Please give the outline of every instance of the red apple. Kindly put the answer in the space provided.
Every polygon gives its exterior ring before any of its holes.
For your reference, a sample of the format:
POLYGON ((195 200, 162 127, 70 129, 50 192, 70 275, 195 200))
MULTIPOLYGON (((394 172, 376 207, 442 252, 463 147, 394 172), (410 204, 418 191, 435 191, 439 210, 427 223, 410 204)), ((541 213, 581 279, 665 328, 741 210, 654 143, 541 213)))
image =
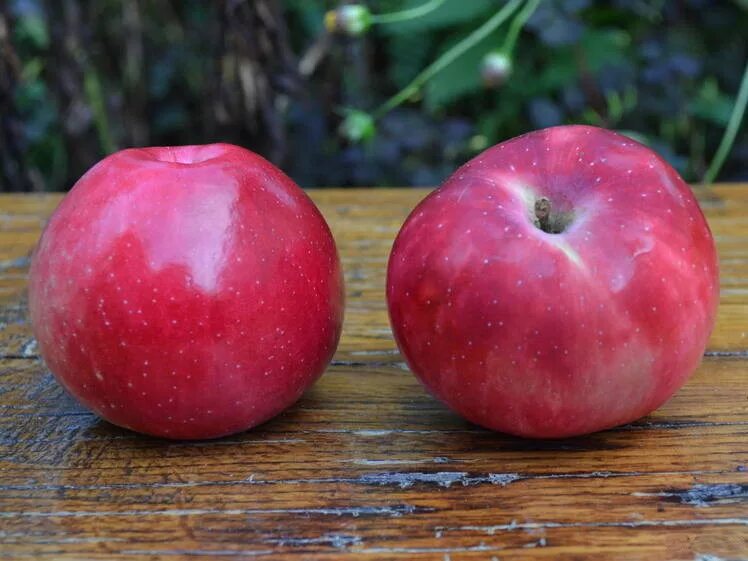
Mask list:
POLYGON ((681 386, 698 365, 714 323, 718 298, 718 264, 713 238, 691 190, 665 161, 645 146, 613 132, 587 126, 562 126, 530 133, 491 148, 461 168, 412 212, 398 235, 389 262, 387 286, 388 305, 395 338, 415 375, 439 398, 470 421, 495 430, 528 437, 564 437, 592 432, 635 420, 657 408, 681 386))
POLYGON ((334 353, 339 338, 343 311, 343 290, 339 261, 331 232, 315 205, 291 180, 266 160, 236 145, 212 145, 123 150, 103 160, 82 177, 56 210, 43 234, 31 263, 29 304, 34 332, 46 363, 63 386, 87 407, 116 425, 153 435, 177 439, 211 438, 234 433, 262 423, 292 404, 322 373, 334 353))

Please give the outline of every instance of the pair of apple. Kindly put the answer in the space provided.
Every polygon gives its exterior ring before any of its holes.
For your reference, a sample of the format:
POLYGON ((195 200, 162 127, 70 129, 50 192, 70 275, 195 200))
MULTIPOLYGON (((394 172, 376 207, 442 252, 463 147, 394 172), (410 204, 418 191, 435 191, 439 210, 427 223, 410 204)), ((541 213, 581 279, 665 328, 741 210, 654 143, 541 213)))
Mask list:
MULTIPOLYGON (((411 213, 394 244, 388 267, 387 296, 394 337, 415 374, 439 398, 469 420, 489 428, 529 437, 558 437, 582 434, 631 421, 657 408, 681 386, 699 363, 715 318, 718 295, 718 265, 712 236, 694 197, 677 173, 652 151, 626 137, 590 126, 562 126, 534 132, 491 148, 461 168, 411 213)), ((258 425, 288 407, 321 375, 336 350, 343 318, 343 282, 334 240, 318 208, 287 176, 258 156, 234 145, 216 145, 122 150, 99 163, 78 182, 53 215, 35 251, 30 274, 30 317, 45 361, 64 387, 90 409, 113 423, 140 432, 176 439, 219 437, 258 425)))

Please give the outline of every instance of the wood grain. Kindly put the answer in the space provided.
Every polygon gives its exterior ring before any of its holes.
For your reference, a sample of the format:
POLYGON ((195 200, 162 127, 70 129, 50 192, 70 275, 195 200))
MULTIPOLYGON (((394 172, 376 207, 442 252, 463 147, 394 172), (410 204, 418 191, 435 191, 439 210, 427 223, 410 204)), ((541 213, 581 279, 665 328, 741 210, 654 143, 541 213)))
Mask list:
POLYGON ((700 195, 720 250, 722 278, 721 311, 703 363, 690 382, 667 404, 645 419, 604 433, 560 441, 527 441, 485 431, 463 421, 428 395, 407 370, 392 340, 384 300, 384 270, 393 238, 410 209, 427 193, 423 190, 324 190, 311 193, 332 226, 345 268, 348 298, 344 332, 336 358, 323 379, 286 413, 253 431, 209 443, 172 443, 136 435, 103 422, 81 408, 59 388, 41 362, 26 319, 25 287, 29 253, 59 196, 0 196, 0 559, 145 559, 436 560, 681 560, 716 561, 748 559, 748 197, 748 185, 722 185, 700 195))

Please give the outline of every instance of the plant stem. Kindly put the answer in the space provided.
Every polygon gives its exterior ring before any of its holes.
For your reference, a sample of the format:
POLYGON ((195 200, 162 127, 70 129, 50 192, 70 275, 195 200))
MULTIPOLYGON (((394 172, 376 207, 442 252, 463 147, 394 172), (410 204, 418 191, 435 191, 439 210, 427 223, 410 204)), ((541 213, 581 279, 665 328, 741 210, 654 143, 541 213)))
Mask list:
POLYGON ((520 32, 528 20, 539 6, 541 0, 528 0, 527 4, 517 14, 510 24, 504 44, 501 51, 510 58, 520 32))
POLYGON ((429 0, 419 6, 395 12, 382 14, 371 14, 371 22, 374 24, 388 24, 397 23, 421 17, 440 7, 446 0, 429 0))
POLYGON ((748 100, 748 61, 746 65, 739 90, 728 124, 725 130, 719 146, 704 176, 703 181, 706 184, 711 184, 715 180, 731 149, 743 118, 748 100))
POLYGON ((522 0, 509 0, 504 7, 482 25, 444 53, 413 79, 409 85, 388 100, 373 112, 373 116, 378 119, 405 101, 414 94, 430 79, 459 57, 486 37, 503 23, 516 9, 520 5, 522 0))
POLYGON ((85 94, 92 112, 95 126, 101 147, 105 154, 110 154, 116 151, 117 147, 111 134, 101 82, 95 70, 90 70, 85 73, 83 82, 85 94))

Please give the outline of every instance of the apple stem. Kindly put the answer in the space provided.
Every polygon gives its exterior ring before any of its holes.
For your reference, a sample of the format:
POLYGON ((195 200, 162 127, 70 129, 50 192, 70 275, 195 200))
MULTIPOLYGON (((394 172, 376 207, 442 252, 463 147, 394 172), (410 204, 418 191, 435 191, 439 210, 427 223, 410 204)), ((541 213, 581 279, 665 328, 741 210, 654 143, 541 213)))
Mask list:
POLYGON ((542 197, 535 201, 534 211, 537 223, 537 227, 547 233, 552 233, 550 221, 551 207, 551 203, 549 199, 545 197, 542 197))

